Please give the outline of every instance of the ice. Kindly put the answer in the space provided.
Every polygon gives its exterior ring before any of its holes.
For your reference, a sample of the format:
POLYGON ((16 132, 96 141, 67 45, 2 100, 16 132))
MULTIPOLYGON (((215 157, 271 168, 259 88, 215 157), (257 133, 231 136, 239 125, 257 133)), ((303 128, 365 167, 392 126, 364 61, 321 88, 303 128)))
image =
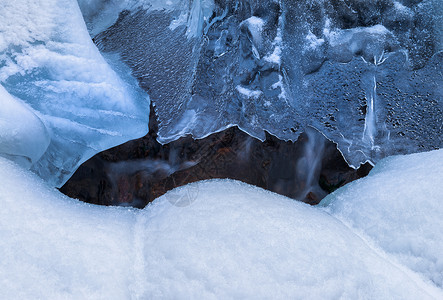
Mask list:
POLYGON ((155 1, 136 2, 144 5, 121 11, 118 22, 97 34, 96 30, 90 31, 101 51, 120 53, 154 103, 159 123, 158 140, 164 144, 187 134, 200 138, 235 124, 254 137, 264 140, 266 131, 282 139, 295 141, 306 128, 314 127, 336 143, 350 165, 357 168, 362 162, 376 163, 385 156, 432 150, 443 146, 442 91, 443 78, 440 72, 443 54, 441 6, 439 0, 413 1, 310 1, 275 0, 257 1, 192 1, 185 5, 179 1, 163 2, 163 7, 155 1), (262 92, 259 97, 245 97, 245 91, 262 92), (189 124, 185 122, 191 113, 196 122, 189 124))
POLYGON ((13 97, 0 85, 0 101, 2 105, 0 112, 0 155, 13 160, 25 167, 29 168, 34 163, 39 160, 46 150, 50 142, 49 134, 45 126, 37 115, 25 104, 20 100, 13 97))
POLYGON ((1 152, 18 157, 23 157, 31 163, 31 169, 54 186, 61 186, 82 162, 98 152, 146 134, 149 111, 149 98, 138 86, 136 80, 132 78, 126 65, 119 63, 119 54, 107 54, 108 61, 112 63, 112 68, 95 47, 88 33, 76 0, 25 1, 21 0, 4 3, 0 11, 0 81, 2 88, 1 95, 5 103, 17 103, 1 107, 2 122, 9 122, 9 127, 3 126, 1 145, 1 152), (30 117, 27 121, 12 120, 13 116, 21 115, 30 117), (20 131, 20 139, 13 140, 16 129, 20 131), (23 101, 27 106, 19 105, 18 101, 23 101))
POLYGON ((399 261, 413 270, 420 273, 442 289, 443 285, 443 225, 443 208, 441 204, 443 197, 443 150, 405 156, 391 157, 382 161, 370 172, 369 176, 347 185, 324 199, 321 204, 326 206, 327 211, 352 228, 372 238, 379 247, 396 257, 399 261))
POLYGON ((163 12, 167 14, 173 12, 178 13, 169 25, 169 30, 174 30, 180 26, 187 26, 187 38, 196 38, 201 34, 204 24, 208 22, 213 10, 214 4, 213 0, 195 0, 191 1, 177 0, 170 0, 166 1, 162 0, 77 0, 90 33, 93 37, 101 32, 105 30, 118 20, 119 14, 124 11, 128 11, 135 12, 141 10, 147 12, 163 12))
POLYGON ((123 10, 128 1, 114 0, 109 1, 103 0, 77 0, 78 4, 80 8, 84 18, 84 20, 92 37, 96 35, 110 26, 116 22, 118 18, 119 13, 123 10))
MULTIPOLYGON (((325 37, 328 41, 331 48, 330 50, 335 59, 344 62, 350 62, 344 58, 345 56, 351 58, 356 55, 361 56, 366 61, 376 63, 376 58, 384 54, 387 49, 390 49, 389 53, 396 48, 398 42, 392 33, 387 28, 380 24, 368 27, 360 27, 343 30, 339 29, 332 31, 328 31, 325 35, 325 37)), ((310 46, 312 48, 312 41, 310 46)), ((319 44, 320 47, 323 44, 319 44)))
POLYGON ((369 177, 339 191, 332 198, 328 212, 246 184, 229 180, 215 180, 194 183, 171 191, 155 201, 143 210, 89 205, 66 197, 29 171, 0 156, 0 255, 0 298, 5 299, 72 299, 221 298, 252 298, 371 299, 439 299, 443 297, 442 289, 406 267, 402 263, 423 274, 441 275, 440 257, 441 245, 439 237, 443 228, 438 200, 443 191, 436 182, 441 179, 443 150, 396 158, 382 162, 369 177), (420 271, 412 263, 420 261, 420 271), (433 165, 435 172, 428 172, 433 165))

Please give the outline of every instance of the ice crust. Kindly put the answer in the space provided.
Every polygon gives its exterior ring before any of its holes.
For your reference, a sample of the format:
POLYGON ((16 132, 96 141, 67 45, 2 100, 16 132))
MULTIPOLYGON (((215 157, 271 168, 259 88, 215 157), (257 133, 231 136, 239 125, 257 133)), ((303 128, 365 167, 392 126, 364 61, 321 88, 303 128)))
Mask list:
POLYGON ((0 5, 0 78, 2 103, 22 102, 26 104, 26 110, 21 104, 0 106, 1 123, 8 123, 7 127, 0 125, 2 130, 0 151, 5 156, 15 155, 17 159, 23 161, 23 156, 31 165, 31 169, 54 186, 61 186, 82 162, 99 152, 129 140, 146 134, 149 112, 149 100, 147 95, 142 91, 126 66, 118 61, 118 55, 108 55, 113 66, 112 68, 95 47, 89 35, 76 0, 41 0, 29 1, 20 0, 6 2, 0 5), (15 141, 12 139, 18 134, 22 136, 15 141), (23 150, 27 142, 29 149, 23 150))
MULTIPOLYGON (((266 131, 283 139, 296 140, 301 132, 311 125, 337 144, 351 166, 358 167, 360 163, 367 161, 374 163, 389 155, 419 152, 443 147, 442 75, 442 7, 439 0, 410 1, 295 1, 291 0, 271 1, 171 1, 169 6, 159 6, 157 2, 147 0, 121 10, 118 21, 108 28, 90 31, 101 51, 120 53, 154 103, 159 123, 158 141, 166 143, 187 134, 200 138, 224 128, 236 125, 254 137, 264 140, 266 131)), ((97 23, 93 17, 90 22, 92 27, 97 23)))
POLYGON ((385 299, 441 299, 443 295, 441 283, 441 235, 443 227, 439 205, 443 192, 441 187, 443 150, 413 155, 395 157, 382 161, 368 177, 337 191, 324 201, 326 208, 312 207, 240 182, 228 180, 215 180, 194 183, 174 190, 157 199, 143 210, 89 205, 65 197, 35 175, 6 159, 0 157, 0 255, 0 298, 5 299, 65 298, 71 299, 220 298, 234 298, 385 299))

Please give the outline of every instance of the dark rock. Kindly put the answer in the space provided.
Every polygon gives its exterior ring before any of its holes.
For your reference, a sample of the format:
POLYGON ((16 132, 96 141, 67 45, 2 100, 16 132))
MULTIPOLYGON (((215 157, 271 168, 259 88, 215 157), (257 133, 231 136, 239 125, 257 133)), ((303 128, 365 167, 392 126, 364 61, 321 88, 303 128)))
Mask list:
POLYGON ((150 132, 146 136, 100 153, 83 164, 72 177, 60 190, 67 195, 91 203, 105 205, 120 205, 142 207, 175 187, 201 180, 216 178, 231 178, 264 188, 274 192, 312 204, 317 204, 326 194, 351 181, 364 176, 369 172, 370 166, 366 165, 357 170, 350 168, 344 160, 334 144, 318 133, 315 137, 315 143, 311 142, 308 146, 310 135, 302 134, 296 142, 283 141, 268 133, 265 142, 253 138, 236 127, 232 127, 199 140, 195 140, 188 136, 165 145, 159 144, 156 140, 156 125, 155 116, 151 115, 150 132), (309 161, 307 157, 312 154, 319 159, 309 161))

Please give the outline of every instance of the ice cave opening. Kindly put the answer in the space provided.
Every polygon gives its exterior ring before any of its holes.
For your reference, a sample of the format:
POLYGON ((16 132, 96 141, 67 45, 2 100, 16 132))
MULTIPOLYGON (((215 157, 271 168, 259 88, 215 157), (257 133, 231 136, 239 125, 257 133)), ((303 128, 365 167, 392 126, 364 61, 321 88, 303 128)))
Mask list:
POLYGON ((127 206, 142 208, 160 196, 177 187, 201 180, 216 179, 235 179, 313 205, 317 204, 327 195, 343 185, 367 175, 372 168, 371 164, 367 162, 356 169, 349 167, 336 145, 315 129, 309 128, 294 142, 282 140, 268 133, 264 142, 252 137, 237 127, 232 127, 200 139, 195 139, 188 135, 175 141, 162 145, 157 140, 157 123, 154 111, 151 107, 149 133, 143 137, 101 152, 82 164, 73 175, 59 190, 66 195, 92 204, 127 206))

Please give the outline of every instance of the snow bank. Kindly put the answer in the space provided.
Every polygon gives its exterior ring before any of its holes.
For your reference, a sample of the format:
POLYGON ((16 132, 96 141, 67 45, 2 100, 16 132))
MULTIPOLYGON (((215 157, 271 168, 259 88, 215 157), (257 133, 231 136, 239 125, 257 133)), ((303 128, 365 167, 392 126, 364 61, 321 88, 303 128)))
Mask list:
POLYGON ((268 298, 355 299, 359 298, 378 299, 430 299, 443 297, 442 291, 401 265, 354 233, 345 225, 324 211, 242 183, 228 180, 218 180, 195 183, 169 192, 143 210, 93 206, 65 197, 31 173, 4 158, 0 158, 0 256, 0 299, 61 298, 95 299, 204 298, 268 298))
MULTIPOLYGON (((94 154, 134 138, 142 136, 146 133, 149 113, 149 99, 138 86, 136 80, 130 77, 130 71, 121 64, 111 68, 94 45, 88 33, 76 0, 37 0, 33 1, 17 0, 0 5, 0 83, 8 93, 28 105, 29 113, 38 116, 49 132, 50 142, 45 152, 38 161, 32 161, 32 169, 56 187, 62 185, 79 165, 94 154)), ((2 116, 19 114, 12 105, 0 107, 2 116)), ((34 127, 23 122, 20 127, 33 133, 34 127)), ((5 140, 1 139, 0 143, 11 143, 11 139, 5 140)), ((13 153, 13 155, 23 156, 22 152, 13 153)), ((7 136, 15 135, 10 129, 7 136)), ((9 145, 17 150, 20 146, 9 145)))
MULTIPOLYGON (((210 181, 199 183, 197 196, 188 207, 172 207, 168 193, 146 209, 145 225, 139 227, 145 242, 140 260, 145 269, 138 285, 141 292, 138 296, 150 298, 182 296, 186 298, 251 298, 258 295, 264 298, 286 299, 290 298, 333 299, 339 298, 350 299, 415 298, 435 296, 427 293, 433 291, 415 275, 404 268, 390 262, 388 258, 375 252, 361 239, 340 222, 321 211, 307 205, 242 183, 231 181, 210 181)), ((185 195, 189 186, 178 190, 185 195)), ((190 195, 196 195, 194 188, 190 195)))
POLYGON ((132 248, 134 211, 126 209, 101 207, 84 204, 69 198, 49 186, 34 174, 0 157, 0 176, 2 184, 0 186, 0 299, 127 299, 129 294, 128 290, 132 282, 134 249, 132 248))
POLYGON ((400 262, 431 280, 439 287, 443 287, 443 189, 443 149, 431 152, 387 158, 381 162, 370 172, 369 176, 347 185, 324 199, 320 205, 327 205, 327 211, 360 233, 369 236, 380 247, 397 258, 400 262))

